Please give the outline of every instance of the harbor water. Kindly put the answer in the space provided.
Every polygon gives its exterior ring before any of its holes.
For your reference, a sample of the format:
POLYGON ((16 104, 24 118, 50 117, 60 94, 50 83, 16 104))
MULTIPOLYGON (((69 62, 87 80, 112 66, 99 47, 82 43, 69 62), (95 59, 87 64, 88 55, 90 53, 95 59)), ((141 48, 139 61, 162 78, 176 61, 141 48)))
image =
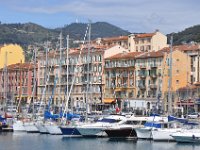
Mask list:
POLYGON ((122 139, 96 138, 68 138, 64 137, 61 135, 50 135, 19 133, 1 133, 0 136, 0 150, 199 150, 200 148, 200 144, 181 144, 174 142, 157 142, 145 140, 141 140, 129 139, 128 140, 122 139))

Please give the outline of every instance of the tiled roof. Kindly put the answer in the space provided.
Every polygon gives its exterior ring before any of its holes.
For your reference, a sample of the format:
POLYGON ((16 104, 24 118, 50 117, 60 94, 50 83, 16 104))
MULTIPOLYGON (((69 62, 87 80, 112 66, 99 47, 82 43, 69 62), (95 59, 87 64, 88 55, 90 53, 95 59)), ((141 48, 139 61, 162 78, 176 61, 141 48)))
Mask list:
MULTIPOLYGON (((195 51, 199 49, 200 49, 199 45, 195 44, 183 44, 185 45, 181 45, 173 46, 172 48, 173 52, 175 50, 185 51, 183 52, 190 51, 195 51)), ((163 51, 168 52, 170 49, 170 47, 166 47, 160 50, 163 51)))
POLYGON ((143 34, 136 34, 135 37, 138 38, 142 38, 151 37, 156 34, 154 33, 145 33, 143 34))
POLYGON ((106 59, 107 60, 120 59, 127 59, 134 58, 139 55, 143 53, 141 52, 122 52, 124 53, 119 53, 106 59))
POLYGON ((164 52, 162 51, 157 51, 155 52, 146 52, 138 56, 136 56, 136 59, 140 59, 153 58, 163 57, 164 56, 164 52))
POLYGON ((127 40, 128 42, 128 36, 117 36, 119 37, 114 37, 104 38, 101 40, 105 42, 116 41, 127 40))
MULTIPOLYGON (((32 63, 16 63, 18 64, 13 64, 8 66, 7 69, 9 70, 10 69, 14 69, 12 70, 17 69, 33 69, 34 68, 34 64, 32 63)), ((37 69, 37 64, 36 67, 37 69)))

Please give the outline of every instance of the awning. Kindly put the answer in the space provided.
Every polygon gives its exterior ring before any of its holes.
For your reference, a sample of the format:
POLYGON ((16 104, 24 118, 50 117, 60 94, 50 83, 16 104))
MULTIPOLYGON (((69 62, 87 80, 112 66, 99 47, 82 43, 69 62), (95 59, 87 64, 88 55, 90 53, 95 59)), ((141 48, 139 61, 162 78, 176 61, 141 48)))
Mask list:
POLYGON ((113 98, 106 98, 102 101, 105 103, 110 103, 108 104, 115 102, 115 99, 113 98))

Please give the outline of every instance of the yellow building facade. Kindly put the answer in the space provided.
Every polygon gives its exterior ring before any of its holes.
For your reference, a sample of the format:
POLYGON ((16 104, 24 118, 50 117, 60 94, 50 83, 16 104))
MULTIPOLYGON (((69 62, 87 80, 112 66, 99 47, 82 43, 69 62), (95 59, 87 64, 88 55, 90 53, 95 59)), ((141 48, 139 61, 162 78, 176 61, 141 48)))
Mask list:
POLYGON ((6 64, 7 66, 9 65, 18 63, 22 62, 20 63, 24 63, 25 59, 24 53, 22 47, 16 44, 7 44, 9 45, 4 45, 0 46, 0 68, 3 68, 6 64))

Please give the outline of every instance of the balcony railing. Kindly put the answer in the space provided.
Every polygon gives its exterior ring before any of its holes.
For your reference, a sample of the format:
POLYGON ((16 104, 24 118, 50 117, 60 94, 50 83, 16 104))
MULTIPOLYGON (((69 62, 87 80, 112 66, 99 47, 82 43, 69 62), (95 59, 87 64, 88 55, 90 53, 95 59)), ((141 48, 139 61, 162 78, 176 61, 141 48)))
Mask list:
POLYGON ((145 84, 139 84, 138 86, 140 89, 145 90, 146 88, 145 84))
POLYGON ((148 86, 152 89, 156 89, 157 87, 158 86, 154 83, 153 83, 148 86))
POLYGON ((146 77, 146 73, 144 72, 139 72, 139 77, 144 78, 146 77))

